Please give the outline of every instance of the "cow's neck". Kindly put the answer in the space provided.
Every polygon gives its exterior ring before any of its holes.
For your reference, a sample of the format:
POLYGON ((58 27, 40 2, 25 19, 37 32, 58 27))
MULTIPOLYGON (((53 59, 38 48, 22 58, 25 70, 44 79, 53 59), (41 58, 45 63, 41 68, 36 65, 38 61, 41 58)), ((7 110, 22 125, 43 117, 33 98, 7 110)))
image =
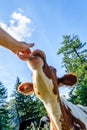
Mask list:
POLYGON ((64 105, 61 101, 61 98, 60 100, 60 105, 62 113, 61 122, 62 126, 62 130, 73 130, 73 128, 71 122, 71 121, 68 114, 64 105))
POLYGON ((54 87, 54 85, 51 79, 48 78, 45 74, 41 68, 40 70, 36 71, 38 70, 33 70, 33 79, 34 87, 34 91, 37 97, 43 102, 46 109, 49 115, 51 122, 51 126, 52 130, 62 130, 61 125, 61 120, 60 122, 61 118, 61 113, 60 104, 58 100, 58 95, 55 95, 53 91, 54 87), (54 128, 56 129, 53 129, 54 128))

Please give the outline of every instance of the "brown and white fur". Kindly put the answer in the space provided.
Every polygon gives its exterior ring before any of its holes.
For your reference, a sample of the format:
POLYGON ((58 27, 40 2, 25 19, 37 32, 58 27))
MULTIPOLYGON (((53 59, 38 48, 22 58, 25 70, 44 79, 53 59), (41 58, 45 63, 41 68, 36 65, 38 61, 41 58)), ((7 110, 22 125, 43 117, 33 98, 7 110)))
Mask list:
POLYGON ((77 78, 75 74, 67 74, 60 78, 57 78, 56 71, 56 69, 48 65, 46 61, 46 57, 43 51, 39 50, 35 50, 29 55, 24 55, 18 54, 18 57, 23 60, 27 61, 29 69, 30 68, 32 72, 32 74, 33 84, 28 82, 23 83, 18 87, 18 91, 21 93, 26 94, 24 95, 29 95, 33 93, 42 101, 45 107, 50 119, 50 129, 53 130, 76 130, 73 124, 69 118, 69 115, 66 110, 64 105, 61 101, 58 89, 59 86, 63 85, 67 85, 71 86, 75 84, 77 82, 77 78))

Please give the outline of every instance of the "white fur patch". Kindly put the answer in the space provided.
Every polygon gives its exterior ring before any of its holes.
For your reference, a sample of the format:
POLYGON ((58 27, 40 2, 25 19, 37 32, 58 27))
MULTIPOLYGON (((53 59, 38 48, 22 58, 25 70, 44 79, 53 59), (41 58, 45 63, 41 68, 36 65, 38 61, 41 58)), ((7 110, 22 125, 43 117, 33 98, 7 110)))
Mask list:
MULTIPOLYGON (((33 74, 32 79, 33 77, 34 91, 36 95, 43 103, 47 111, 50 115, 50 118, 52 118, 52 120, 56 126, 58 130, 62 130, 60 119, 61 117, 61 112, 60 105, 57 99, 58 98, 57 95, 55 95, 53 91, 54 87, 53 81, 47 77, 45 73, 44 73, 42 68, 43 62, 40 66, 40 67, 37 68, 39 69, 34 69, 35 63, 31 65, 30 61, 29 63, 28 61, 28 67, 32 70, 33 74)), ((40 62, 42 62, 41 60, 40 62)))
POLYGON ((61 116, 61 112, 60 105, 57 100, 57 95, 54 94, 53 89, 54 88, 52 80, 47 77, 44 73, 42 69, 38 70, 40 71, 35 71, 34 69, 33 74, 33 82, 35 85, 34 91, 36 92, 37 90, 40 94, 38 98, 43 102, 45 107, 47 111, 50 115, 50 116, 54 122, 54 123, 59 130, 62 130, 60 120, 61 116))

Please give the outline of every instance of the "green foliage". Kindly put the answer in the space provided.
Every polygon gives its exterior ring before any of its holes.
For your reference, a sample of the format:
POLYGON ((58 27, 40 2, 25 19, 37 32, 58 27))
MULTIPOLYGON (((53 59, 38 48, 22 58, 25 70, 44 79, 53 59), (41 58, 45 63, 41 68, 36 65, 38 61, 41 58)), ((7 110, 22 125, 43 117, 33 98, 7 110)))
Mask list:
POLYGON ((7 100, 7 90, 1 82, 0 83, 0 130, 17 130, 19 129, 19 125, 21 121, 28 119, 33 119, 35 124, 35 129, 37 129, 39 125, 40 118, 45 115, 47 114, 43 105, 40 100, 38 100, 34 95, 28 96, 24 96, 26 95, 20 94, 17 90, 18 86, 21 84, 20 80, 17 76, 17 78, 15 86, 13 93, 11 97, 11 99, 9 102, 5 101, 7 100))
POLYGON ((67 73, 68 72, 75 73, 78 77, 78 85, 77 83, 76 87, 73 88, 70 93, 70 101, 71 101, 76 104, 81 104, 87 106, 87 77, 86 79, 87 75, 87 51, 86 47, 87 49, 87 45, 86 41, 85 43, 82 43, 77 35, 73 36, 75 35, 72 36, 70 35, 67 35, 63 36, 63 41, 64 42, 60 43, 64 45, 59 49, 57 54, 60 55, 58 54, 63 54, 63 67, 65 67, 67 73))
POLYGON ((7 90, 1 82, 0 83, 0 105, 4 105, 2 104, 6 103, 7 94, 7 90))
POLYGON ((80 104, 86 106, 87 106, 87 76, 85 79, 84 77, 82 84, 77 84, 76 88, 74 89, 76 90, 71 91, 70 94, 70 99, 69 100, 75 104, 80 104))
POLYGON ((8 130, 9 129, 10 130, 9 119, 9 114, 6 98, 7 100, 7 90, 1 82, 0 83, 0 130, 8 130))
POLYGON ((16 86, 15 84, 15 89, 12 95, 13 99, 11 100, 9 105, 10 107, 10 116, 12 124, 12 125, 15 130, 18 129, 20 122, 27 119, 33 119, 36 126, 36 128, 39 123, 41 117, 45 115, 46 115, 46 113, 45 109, 43 105, 34 95, 28 96, 21 94, 17 91, 17 89, 20 83, 21 83, 19 78, 17 76, 16 86))

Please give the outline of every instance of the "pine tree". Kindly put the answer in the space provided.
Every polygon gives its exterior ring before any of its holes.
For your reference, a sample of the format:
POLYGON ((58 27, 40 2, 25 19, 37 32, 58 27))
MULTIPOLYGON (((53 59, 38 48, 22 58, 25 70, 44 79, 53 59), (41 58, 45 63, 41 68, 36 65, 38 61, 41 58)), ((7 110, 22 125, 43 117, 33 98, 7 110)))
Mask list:
POLYGON ((9 115, 9 112, 7 103, 6 98, 7 100, 7 90, 1 82, 0 83, 0 130, 8 130, 9 129, 10 130, 9 115))
POLYGON ((63 43, 62 41, 63 46, 59 49, 57 54, 63 54, 63 67, 65 67, 66 71, 66 72, 70 72, 75 73, 78 77, 78 82, 77 86, 73 89, 72 90, 70 93, 70 101, 71 101, 76 104, 81 104, 86 106, 87 104, 87 92, 86 94, 87 88, 87 51, 86 46, 87 48, 87 43, 85 42, 86 43, 82 43, 77 35, 73 36, 75 35, 72 36, 68 35, 64 35, 66 36, 63 36, 63 43))
POLYGON ((44 115, 46 115, 46 111, 45 111, 44 107, 40 101, 36 98, 35 97, 34 95, 30 96, 28 96, 21 94, 17 91, 17 89, 20 83, 21 83, 19 78, 17 76, 16 85, 15 83, 15 88, 12 95, 13 98, 10 103, 10 115, 12 120, 13 126, 13 127, 15 130, 19 128, 18 127, 20 123, 21 122, 27 119, 33 119, 36 125, 36 127, 39 122, 40 118, 44 115))
MULTIPOLYGON (((11 96, 12 98, 9 102, 9 113, 11 125, 14 130, 18 130, 19 125, 20 121, 19 112, 16 100, 16 96, 17 94, 16 90, 14 90, 12 95, 11 96)), ((21 83, 19 78, 18 77, 15 85, 15 87, 17 87, 17 85, 19 85, 21 83)), ((15 88, 15 89, 16 89, 16 88, 15 88)))

